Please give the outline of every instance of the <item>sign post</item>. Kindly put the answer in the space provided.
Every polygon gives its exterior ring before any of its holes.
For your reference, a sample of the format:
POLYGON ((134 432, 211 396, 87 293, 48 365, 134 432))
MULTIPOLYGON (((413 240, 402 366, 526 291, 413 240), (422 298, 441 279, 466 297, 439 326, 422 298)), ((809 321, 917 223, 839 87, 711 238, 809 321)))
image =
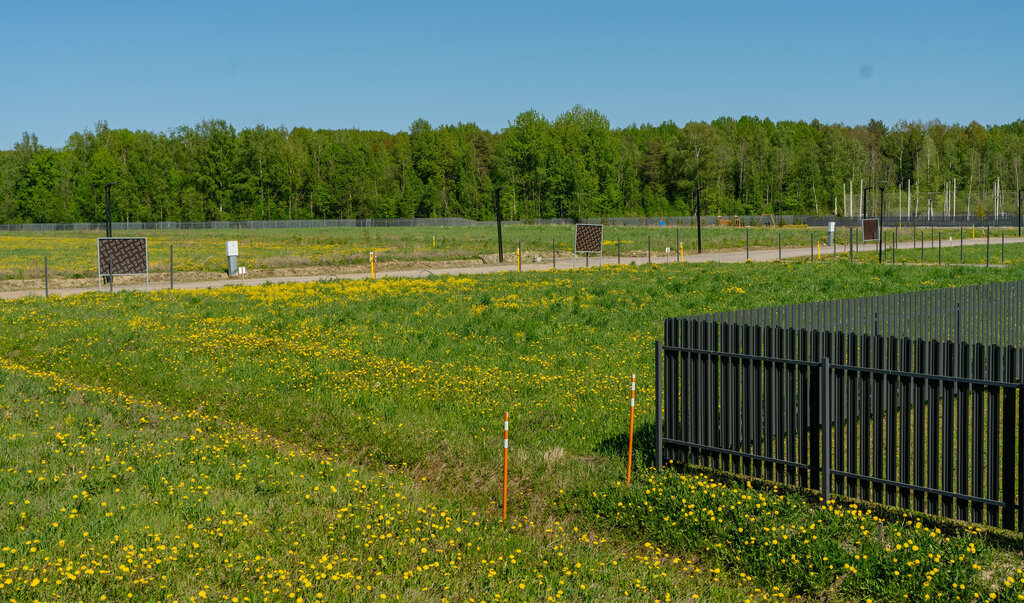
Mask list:
POLYGON ((146 237, 102 237, 97 239, 98 277, 98 287, 101 287, 104 280, 110 283, 110 290, 113 291, 113 275, 145 275, 147 292, 149 289, 148 244, 146 237))
MULTIPOLYGON (((592 254, 593 253, 602 254, 603 228, 602 224, 577 224, 576 227, 574 251, 576 253, 592 254)), ((589 254, 587 257, 589 266, 589 254)))

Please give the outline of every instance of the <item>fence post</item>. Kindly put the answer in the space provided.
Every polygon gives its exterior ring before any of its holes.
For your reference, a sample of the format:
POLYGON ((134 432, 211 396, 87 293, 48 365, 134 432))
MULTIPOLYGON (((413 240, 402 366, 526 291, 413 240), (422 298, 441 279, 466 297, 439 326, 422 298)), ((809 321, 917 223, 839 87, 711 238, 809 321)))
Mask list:
POLYGON ((174 265, 173 248, 173 244, 170 247, 170 289, 174 289, 174 265))
POLYGON ((652 263, 651 262, 651 237, 649 234, 648 239, 648 264, 652 263))
POLYGON ((941 234, 938 240, 938 263, 941 267, 942 261, 942 245, 941 234))
POLYGON ((848 242, 849 258, 852 263, 854 259, 853 254, 853 228, 854 227, 850 226, 849 231, 849 240, 848 242))
POLYGON ((1005 233, 1001 233, 1001 264, 1005 264, 1005 233))
POLYGON ((821 415, 822 419, 821 448, 821 461, 822 477, 821 490, 824 500, 828 501, 831 495, 831 375, 830 359, 826 356, 822 358, 820 372, 820 386, 822 408, 821 415))
MULTIPOLYGON (((1002 456, 1002 499, 1005 504, 1002 511, 1002 528, 1012 530, 1014 526, 1014 511, 1012 507, 1016 506, 1014 486, 1015 477, 1013 470, 1017 454, 1016 448, 1019 441, 1014 432, 1017 410, 1013 400, 1014 392, 1008 388, 1004 388, 1001 423, 1003 437, 1002 456)), ((1005 380, 1020 383, 1021 377, 1020 356, 1017 349, 1012 348, 1008 350, 1006 366, 1009 370, 1005 380)))
POLYGON ((746 229, 746 260, 750 260, 749 251, 749 242, 750 228, 749 225, 746 229))
POLYGON ((964 238, 963 235, 964 233, 963 226, 961 226, 960 231, 960 261, 961 265, 963 262, 963 242, 964 238))
POLYGON ((655 448, 655 468, 660 471, 663 466, 663 424, 661 399, 662 391, 662 358, 661 341, 656 339, 655 342, 655 448))
POLYGON ((555 241, 553 238, 552 243, 552 269, 556 268, 556 252, 555 241))
POLYGON ((990 226, 986 226, 986 267, 990 266, 990 226))
POLYGON ((782 249, 781 232, 778 236, 779 259, 781 262, 782 258, 782 249))
POLYGON ((48 258, 44 255, 44 277, 45 297, 49 298, 48 297, 48 258))
POLYGON ((621 264, 621 239, 617 239, 617 264, 621 264))
MULTIPOLYGON (((1017 507, 1019 514, 1019 527, 1022 537, 1022 554, 1024 554, 1024 462, 1018 462, 1018 485, 1019 491, 1017 507)), ((1018 414, 1018 423, 1017 442, 1024 442, 1024 407, 1018 414)), ((1018 400, 1024 400, 1024 379, 1020 373, 1018 373, 1018 389, 1017 394, 1018 400)), ((1020 456, 1019 450, 1017 455, 1020 456)))

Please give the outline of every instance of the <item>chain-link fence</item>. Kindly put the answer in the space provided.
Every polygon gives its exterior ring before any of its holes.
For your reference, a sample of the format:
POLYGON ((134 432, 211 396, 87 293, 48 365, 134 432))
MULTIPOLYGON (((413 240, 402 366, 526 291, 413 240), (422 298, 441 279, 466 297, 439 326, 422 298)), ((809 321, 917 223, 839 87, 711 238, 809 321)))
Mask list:
MULTIPOLYGON (((300 229, 337 227, 360 228, 391 227, 427 227, 493 225, 495 221, 478 221, 462 218, 414 218, 410 219, 321 219, 287 220, 209 221, 182 222, 174 221, 150 222, 114 222, 111 229, 119 231, 166 230, 255 229, 300 229)), ((839 217, 824 215, 763 215, 759 216, 702 216, 702 225, 740 226, 778 226, 801 225, 823 227, 833 220, 839 226, 860 226, 861 218, 839 217)), ((887 216, 881 220, 884 227, 905 226, 924 226, 947 227, 969 226, 1018 227, 1021 223, 1020 215, 1004 215, 997 217, 960 216, 904 217, 887 216)), ((592 223, 610 226, 683 226, 696 224, 696 216, 659 216, 655 217, 596 217, 577 219, 567 218, 524 220, 502 220, 506 224, 570 225, 580 223, 592 223)), ((32 223, 0 225, 0 230, 37 232, 105 230, 106 224, 102 222, 85 222, 81 223, 32 223)))

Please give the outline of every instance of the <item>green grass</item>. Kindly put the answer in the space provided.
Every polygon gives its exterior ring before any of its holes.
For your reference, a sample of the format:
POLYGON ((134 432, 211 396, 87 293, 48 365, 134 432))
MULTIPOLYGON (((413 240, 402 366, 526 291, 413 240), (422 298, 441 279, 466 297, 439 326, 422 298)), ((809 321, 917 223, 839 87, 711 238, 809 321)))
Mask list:
MULTIPOLYGON (((946 239, 941 242, 941 252, 939 241, 926 241, 923 248, 919 242, 916 247, 908 244, 905 248, 902 243, 895 253, 895 263, 903 263, 948 264, 991 265, 989 266, 1020 264, 1024 263, 1024 243, 1004 243, 997 237, 992 238, 989 244, 961 246, 957 235, 950 240, 948 232, 946 239)), ((878 261, 877 247, 874 252, 864 252, 854 253, 857 261, 878 261)), ((893 263, 893 252, 890 248, 883 252, 884 262, 893 263)))
MULTIPOLYGON (((170 249, 173 245, 175 271, 189 273, 191 278, 223 274, 226 269, 224 241, 239 240, 239 263, 255 274, 298 269, 367 270, 370 251, 389 268, 443 262, 469 262, 494 261, 498 251, 495 227, 470 226, 466 227, 338 228, 239 230, 152 231, 116 232, 116 236, 143 236, 149 239, 150 272, 157 278, 170 271, 170 249)), ((101 232, 42 233, 0 232, 0 280, 37 280, 43 278, 45 258, 51 279, 96 279, 96 238, 101 232)), ((516 245, 522 245, 524 261, 550 261, 553 243, 559 255, 573 252, 573 226, 525 225, 504 225, 503 230, 505 261, 514 262, 516 245)), ((609 227, 604 228, 604 255, 611 258, 620 252, 624 257, 642 261, 647 257, 648 239, 654 256, 676 255, 677 227, 609 227)), ((785 247, 811 247, 811 241, 825 241, 825 229, 750 227, 750 249, 776 249, 780 239, 785 247)), ((743 249, 747 244, 747 228, 707 227, 702 229, 703 250, 743 249)), ((686 255, 696 252, 698 235, 694 227, 680 227, 677 235, 686 255)), ((845 246, 850 234, 840 228, 836 239, 845 246)), ((900 230, 901 241, 909 242, 913 235, 911 229, 900 230)), ((999 230, 1009 236, 1017 231, 999 230)))
POLYGON ((0 356, 5 364, 2 437, 13 446, 0 472, 1 581, 9 575, 27 597, 57 592, 70 599, 135 587, 146 599, 205 594, 285 599, 286 590, 263 594, 279 571, 296 596, 361 597, 381 594, 428 597, 542 599, 556 596, 602 600, 697 595, 724 600, 760 596, 896 599, 963 590, 964 596, 1017 597, 1018 545, 966 529, 934 526, 909 516, 886 522, 849 505, 810 505, 801 494, 754 488, 697 473, 652 473, 651 452, 653 342, 667 316, 1022 278, 1024 270, 797 262, 781 264, 623 266, 604 269, 422 279, 334 282, 224 289, 21 299, 0 304, 0 356), (134 585, 93 577, 31 585, 38 573, 83 554, 123 559, 122 540, 150 548, 154 529, 200 546, 155 565, 155 551, 145 552, 153 582, 134 585), (637 447, 633 487, 623 485, 629 382, 632 371, 638 374, 637 447), (510 522, 501 522, 501 414, 511 411, 510 522), (216 534, 219 512, 248 514, 254 526, 250 532, 216 534), (363 579, 310 578, 327 562, 363 579), (117 521, 105 520, 99 493, 121 506, 117 521), (46 525, 66 526, 70 509, 76 509, 72 532, 49 532, 46 525), (430 526, 427 544, 408 548, 430 526))

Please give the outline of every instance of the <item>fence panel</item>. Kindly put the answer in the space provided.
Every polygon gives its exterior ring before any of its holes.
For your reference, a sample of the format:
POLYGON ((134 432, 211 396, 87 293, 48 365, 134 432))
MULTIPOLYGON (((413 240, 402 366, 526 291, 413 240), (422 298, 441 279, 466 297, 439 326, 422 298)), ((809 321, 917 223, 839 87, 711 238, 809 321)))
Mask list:
POLYGON ((1020 320, 1021 282, 993 286, 875 298, 667 319, 658 373, 659 406, 658 457, 801 487, 986 525, 1015 529, 1024 528, 1024 509, 1021 504, 1024 464, 1018 459, 1024 430, 1024 410, 1020 409, 1024 359, 1021 348, 1004 342, 1019 340, 1019 334, 1008 333, 1020 320), (1000 342, 981 342, 976 332, 987 323, 986 334, 1000 342), (914 317, 909 308, 925 308, 914 317))

